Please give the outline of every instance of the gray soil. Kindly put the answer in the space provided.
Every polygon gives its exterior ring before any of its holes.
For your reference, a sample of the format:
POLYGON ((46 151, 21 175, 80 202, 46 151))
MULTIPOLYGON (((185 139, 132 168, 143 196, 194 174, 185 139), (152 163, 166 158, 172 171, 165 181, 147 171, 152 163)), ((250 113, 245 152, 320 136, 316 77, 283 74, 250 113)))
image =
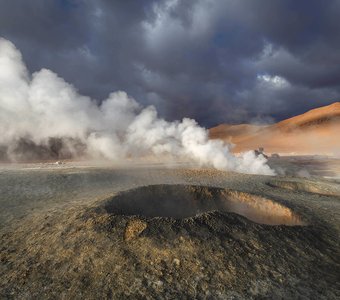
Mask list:
MULTIPOLYGON (((8 166, 0 168, 0 299, 184 299, 339 299, 340 255, 339 251, 340 215, 339 183, 335 180, 312 176, 313 167, 308 170, 309 178, 290 176, 260 176, 229 173, 213 170, 178 167, 170 169, 160 165, 125 167, 96 167, 73 165, 69 163, 58 167, 8 166)), ((283 160, 272 163, 288 170, 296 170, 283 160)))

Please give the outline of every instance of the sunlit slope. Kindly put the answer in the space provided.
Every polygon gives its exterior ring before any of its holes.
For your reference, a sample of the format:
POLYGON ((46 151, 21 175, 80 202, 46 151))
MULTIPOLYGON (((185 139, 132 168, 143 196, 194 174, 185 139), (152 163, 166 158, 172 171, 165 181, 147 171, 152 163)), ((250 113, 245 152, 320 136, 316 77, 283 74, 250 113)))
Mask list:
POLYGON ((284 154, 315 154, 340 155, 340 101, 330 105, 314 109, 300 115, 293 117, 272 125, 262 126, 247 124, 233 125, 223 124, 210 129, 210 136, 213 140, 218 138, 235 144, 234 152, 238 152, 255 149, 259 147, 264 147, 267 152, 271 153, 276 152, 284 154))

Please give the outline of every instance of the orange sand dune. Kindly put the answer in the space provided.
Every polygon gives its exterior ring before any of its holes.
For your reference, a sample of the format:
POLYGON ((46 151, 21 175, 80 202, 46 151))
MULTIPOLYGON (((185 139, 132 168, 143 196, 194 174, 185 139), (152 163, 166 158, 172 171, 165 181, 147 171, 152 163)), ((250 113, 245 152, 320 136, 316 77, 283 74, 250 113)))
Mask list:
POLYGON ((340 101, 329 105, 311 110, 301 115, 293 117, 272 125, 255 125, 247 124, 233 125, 223 124, 210 129, 210 137, 213 139, 221 139, 235 144, 234 152, 238 152, 256 149, 260 147, 264 147, 266 152, 270 153, 293 154, 309 154, 332 155, 340 155, 340 101))

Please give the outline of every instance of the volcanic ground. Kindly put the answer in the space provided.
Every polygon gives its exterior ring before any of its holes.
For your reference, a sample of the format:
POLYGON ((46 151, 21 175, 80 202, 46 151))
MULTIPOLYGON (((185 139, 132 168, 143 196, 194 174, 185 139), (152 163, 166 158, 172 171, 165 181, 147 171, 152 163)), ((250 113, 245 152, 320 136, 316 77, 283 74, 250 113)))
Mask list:
POLYGON ((303 158, 280 158, 269 163, 284 172, 285 176, 270 176, 248 175, 177 165, 170 168, 161 164, 120 166, 79 165, 72 163, 61 165, 44 164, 6 165, 0 168, 0 242, 0 298, 5 299, 228 299, 340 299, 339 281, 340 185, 338 179, 321 178, 325 162, 303 158), (308 178, 296 176, 303 165, 308 178))

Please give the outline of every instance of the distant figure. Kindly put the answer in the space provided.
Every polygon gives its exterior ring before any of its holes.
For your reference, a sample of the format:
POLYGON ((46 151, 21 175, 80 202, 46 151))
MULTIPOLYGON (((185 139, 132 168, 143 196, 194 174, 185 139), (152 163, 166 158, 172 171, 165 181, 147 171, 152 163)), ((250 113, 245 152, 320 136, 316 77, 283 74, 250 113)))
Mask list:
POLYGON ((280 158, 280 155, 276 153, 272 153, 271 156, 273 158, 280 158))
POLYGON ((262 155, 266 158, 268 158, 268 157, 264 152, 264 148, 262 147, 260 147, 256 150, 254 150, 256 156, 262 155))

